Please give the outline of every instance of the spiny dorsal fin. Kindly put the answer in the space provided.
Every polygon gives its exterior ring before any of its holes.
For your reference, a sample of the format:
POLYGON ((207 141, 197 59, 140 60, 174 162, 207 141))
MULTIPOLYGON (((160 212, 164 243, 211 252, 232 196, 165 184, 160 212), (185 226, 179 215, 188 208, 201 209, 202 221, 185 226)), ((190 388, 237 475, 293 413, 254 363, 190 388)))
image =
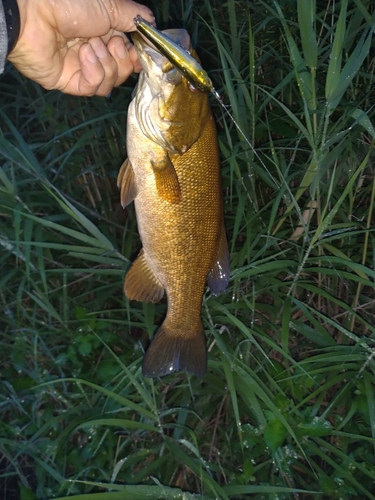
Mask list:
POLYGON ((117 186, 121 189, 121 193, 120 198, 122 207, 124 208, 133 201, 137 195, 137 189, 134 172, 131 163, 127 158, 122 165, 119 172, 117 180, 117 186))
POLYGON ((179 183, 177 175, 173 165, 167 153, 165 156, 159 161, 151 161, 151 163, 155 177, 157 191, 159 196, 165 200, 172 203, 176 203, 180 200, 181 192, 179 183))
POLYGON ((164 287, 156 277, 148 265, 143 248, 132 265, 126 276, 124 286, 125 295, 127 296, 129 300, 137 300, 143 302, 158 302, 164 296, 164 287))
POLYGON ((218 247, 216 256, 214 262, 214 264, 207 276, 207 284, 214 295, 218 295, 226 289, 229 281, 230 275, 230 263, 228 247, 225 231, 224 225, 222 225, 221 233, 218 247))

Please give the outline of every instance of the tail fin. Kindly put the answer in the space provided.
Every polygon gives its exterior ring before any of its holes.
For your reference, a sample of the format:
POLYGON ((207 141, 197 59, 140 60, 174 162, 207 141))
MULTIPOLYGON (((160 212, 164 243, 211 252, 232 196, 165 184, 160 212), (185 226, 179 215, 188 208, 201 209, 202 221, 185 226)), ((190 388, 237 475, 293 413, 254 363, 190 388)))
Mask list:
POLYGON ((194 336, 184 336, 182 332, 176 332, 170 331, 164 321, 154 337, 147 351, 143 361, 142 372, 144 376, 153 378, 170 374, 175 371, 182 370, 189 372, 200 377, 204 376, 207 366, 207 358, 204 333, 203 328, 194 336))

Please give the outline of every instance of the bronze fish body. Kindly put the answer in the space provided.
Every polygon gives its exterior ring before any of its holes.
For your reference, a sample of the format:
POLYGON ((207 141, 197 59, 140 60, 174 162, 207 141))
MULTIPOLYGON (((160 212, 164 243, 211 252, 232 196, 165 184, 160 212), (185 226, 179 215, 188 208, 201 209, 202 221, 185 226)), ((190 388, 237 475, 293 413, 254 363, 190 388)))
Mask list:
MULTIPOLYGON (((221 180, 216 130, 207 95, 196 91, 173 65, 159 52, 150 46, 137 32, 133 38, 142 66, 137 89, 128 111, 127 136, 128 158, 121 167, 117 182, 121 190, 121 202, 124 207, 134 199, 139 233, 144 247, 126 275, 124 289, 129 300, 158 302, 166 291, 168 303, 167 315, 148 348, 143 363, 143 375, 150 377, 163 376, 177 370, 184 370, 199 376, 205 375, 207 361, 204 331, 201 316, 202 299, 206 283, 216 296, 226 289, 229 279, 229 256, 224 224, 221 180)), ((196 57, 190 46, 190 38, 186 30, 165 30, 164 34, 170 37, 196 57)))

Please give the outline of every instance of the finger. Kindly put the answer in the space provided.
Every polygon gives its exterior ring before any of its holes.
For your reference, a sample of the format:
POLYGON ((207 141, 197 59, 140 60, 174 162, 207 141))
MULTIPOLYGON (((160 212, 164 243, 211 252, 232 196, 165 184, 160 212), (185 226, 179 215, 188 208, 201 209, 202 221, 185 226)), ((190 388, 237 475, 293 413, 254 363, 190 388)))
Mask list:
MULTIPOLYGON (((83 43, 80 48, 78 54, 78 66, 62 91, 70 94, 84 96, 90 96, 95 95, 104 96, 110 93, 117 79, 117 64, 107 49, 103 41, 99 38, 93 38, 87 43, 83 43)), ((66 71, 68 71, 68 65, 66 65, 66 71)))
POLYGON ((113 0, 102 0, 105 6, 111 21, 111 27, 119 31, 126 32, 136 31, 136 27, 133 20, 138 15, 139 15, 151 23, 155 24, 155 19, 152 12, 148 7, 139 4, 131 0, 124 0, 121 2, 115 2, 115 6, 113 0))
MULTIPOLYGON (((123 58, 125 53, 125 59, 129 58, 129 72, 130 70, 129 76, 133 72, 139 73, 142 69, 141 63, 140 63, 138 55, 134 46, 131 42, 128 37, 121 32, 115 32, 113 37, 112 37, 115 44, 118 44, 118 48, 121 52, 122 56, 121 60, 123 58), (125 52, 123 52, 123 47, 119 48, 120 42, 116 37, 120 37, 124 40, 125 46, 125 52)), ((118 58, 117 49, 113 55, 112 47, 112 43, 108 42, 108 48, 113 56, 117 59, 118 58)), ((124 65, 124 62, 121 64, 124 65)))
POLYGON ((107 47, 117 64, 117 79, 114 86, 119 86, 134 72, 138 72, 142 69, 135 51, 134 47, 125 36, 114 36, 109 41, 107 47))
POLYGON ((97 95, 106 96, 112 89, 114 84, 117 79, 117 66, 116 62, 108 51, 105 45, 101 39, 91 39, 86 43, 81 43, 78 52, 76 45, 70 48, 64 60, 64 66, 62 75, 58 87, 62 92, 74 95, 87 96, 97 95))
POLYGON ((141 64, 136 50, 134 45, 129 42, 128 45, 128 47, 129 57, 132 63, 134 68, 134 72, 135 72, 139 73, 142 69, 142 65, 141 64))
MULTIPOLYGON (((97 37, 89 39, 89 42, 100 62, 104 70, 104 77, 96 91, 96 95, 105 96, 110 93, 113 88, 118 76, 118 66, 116 61, 101 38, 97 37)), ((82 67, 82 70, 83 77, 86 77, 84 70, 82 67)))
POLYGON ((104 68, 90 43, 82 43, 78 51, 74 51, 74 48, 69 49, 64 61, 63 71, 57 88, 63 92, 73 95, 88 96, 92 96, 96 94, 98 89, 104 80, 105 74, 104 68))

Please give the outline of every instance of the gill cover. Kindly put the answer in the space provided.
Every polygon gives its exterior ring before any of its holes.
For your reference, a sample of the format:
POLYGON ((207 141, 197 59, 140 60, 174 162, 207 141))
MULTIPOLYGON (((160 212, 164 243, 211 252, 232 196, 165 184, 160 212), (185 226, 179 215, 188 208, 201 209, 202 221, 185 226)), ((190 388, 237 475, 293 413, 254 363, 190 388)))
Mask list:
MULTIPOLYGON (((168 152, 181 154, 185 153, 198 138, 201 132, 201 118, 202 104, 206 97, 200 93, 195 92, 187 80, 169 60, 153 47, 138 33, 133 33, 132 38, 143 70, 140 74, 135 99, 136 116, 142 132, 146 137, 155 142, 168 152), (188 94, 186 88, 190 89, 188 94)), ((190 37, 186 30, 182 29, 163 30, 164 34, 189 51, 196 57, 195 53, 191 48, 190 37)))

